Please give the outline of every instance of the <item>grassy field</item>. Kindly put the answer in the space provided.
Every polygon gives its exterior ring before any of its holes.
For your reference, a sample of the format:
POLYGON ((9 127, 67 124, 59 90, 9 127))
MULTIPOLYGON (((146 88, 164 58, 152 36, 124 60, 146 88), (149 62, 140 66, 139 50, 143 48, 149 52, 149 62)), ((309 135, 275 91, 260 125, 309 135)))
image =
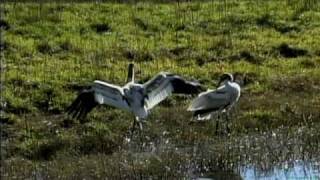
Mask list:
MULTIPOLYGON (((305 159, 319 162, 320 94, 320 3, 314 0, 226 0, 202 2, 163 3, 4 3, 1 8, 2 18, 0 23, 2 31, 1 45, 2 61, 2 82, 5 86, 1 93, 1 122, 2 176, 6 179, 44 178, 57 179, 98 179, 106 177, 110 179, 155 178, 193 178, 198 174, 209 172, 230 172, 240 166, 253 164, 266 169, 271 166, 288 160, 305 159), (240 73, 245 77, 241 98, 230 123, 231 133, 222 135, 215 135, 215 121, 190 124, 191 114, 184 112, 190 100, 186 97, 172 97, 153 110, 144 130, 129 140, 126 138, 132 122, 132 114, 108 107, 99 107, 90 114, 83 124, 67 116, 64 111, 81 89, 89 85, 93 80, 98 79, 121 85, 125 83, 128 62, 134 62, 138 70, 136 75, 139 82, 144 82, 160 71, 168 71, 183 75, 189 79, 197 79, 206 86, 214 88, 220 74, 225 72, 240 73)), ((216 173, 220 177, 230 174, 216 173)), ((240 178, 236 173, 232 179, 240 178)))

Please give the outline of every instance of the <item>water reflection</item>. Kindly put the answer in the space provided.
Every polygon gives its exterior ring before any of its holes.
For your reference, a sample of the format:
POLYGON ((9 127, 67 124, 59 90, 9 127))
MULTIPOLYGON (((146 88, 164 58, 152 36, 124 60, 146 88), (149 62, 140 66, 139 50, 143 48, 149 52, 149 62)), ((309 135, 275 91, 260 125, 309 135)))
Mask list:
POLYGON ((320 180, 320 163, 316 162, 312 163, 310 162, 296 161, 293 163, 289 163, 287 162, 279 166, 275 166, 267 170, 262 170, 261 168, 254 166, 249 166, 241 167, 240 172, 232 171, 222 171, 210 172, 195 179, 199 180, 214 180, 219 179, 238 180, 242 179, 246 180, 257 179, 275 180, 292 179, 299 179, 320 180))
POLYGON ((319 180, 320 178, 320 168, 319 163, 315 163, 299 161, 295 161, 293 164, 285 163, 284 164, 280 166, 276 166, 272 168, 268 171, 262 171, 252 166, 250 167, 245 167, 243 171, 241 172, 241 176, 245 179, 280 179, 278 180, 285 179, 302 179, 319 180))

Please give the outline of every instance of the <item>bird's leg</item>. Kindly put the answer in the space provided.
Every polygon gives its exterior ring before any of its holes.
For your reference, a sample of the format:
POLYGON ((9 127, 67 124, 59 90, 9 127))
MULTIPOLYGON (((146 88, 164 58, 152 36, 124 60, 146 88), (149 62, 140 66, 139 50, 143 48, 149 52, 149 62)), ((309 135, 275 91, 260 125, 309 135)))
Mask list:
POLYGON ((138 118, 136 118, 136 120, 138 123, 140 131, 144 130, 143 129, 143 126, 142 121, 138 118))
POLYGON ((230 132, 229 123, 229 112, 226 112, 225 116, 226 118, 226 126, 227 134, 231 133, 230 132))
POLYGON ((230 118, 232 122, 232 120, 234 111, 236 110, 234 105, 233 107, 231 107, 228 111, 227 109, 226 115, 227 129, 226 127, 228 135, 230 132, 231 134, 230 123, 230 118))
POLYGON ((215 135, 218 135, 218 131, 219 125, 220 114, 219 113, 216 121, 216 124, 215 135))
POLYGON ((131 139, 132 137, 133 136, 137 125, 139 126, 139 130, 142 131, 143 128, 142 123, 139 119, 140 118, 136 117, 133 122, 133 124, 131 130, 131 139))
POLYGON ((143 148, 144 141, 143 139, 142 132, 143 128, 143 124, 141 123, 143 123, 142 119, 141 119, 137 117, 136 117, 135 121, 138 126, 140 126, 137 128, 139 128, 137 140, 138 140, 137 143, 138 143, 140 148, 143 148))
POLYGON ((135 129, 136 123, 136 119, 134 119, 131 129, 131 138, 133 136, 135 129))

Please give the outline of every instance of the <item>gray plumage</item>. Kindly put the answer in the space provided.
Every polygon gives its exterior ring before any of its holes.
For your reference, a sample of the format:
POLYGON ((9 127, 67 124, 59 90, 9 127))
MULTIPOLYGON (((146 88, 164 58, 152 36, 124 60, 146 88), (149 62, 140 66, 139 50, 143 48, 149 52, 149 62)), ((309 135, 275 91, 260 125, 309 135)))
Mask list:
POLYGON ((193 100, 187 110, 193 112, 194 117, 198 120, 207 120, 211 118, 211 117, 214 113, 218 113, 225 112, 232 108, 238 100, 240 96, 241 87, 235 82, 234 81, 233 76, 230 74, 225 74, 221 76, 220 81, 218 84, 219 86, 217 89, 213 90, 208 90, 205 92, 199 94, 198 97, 193 100))

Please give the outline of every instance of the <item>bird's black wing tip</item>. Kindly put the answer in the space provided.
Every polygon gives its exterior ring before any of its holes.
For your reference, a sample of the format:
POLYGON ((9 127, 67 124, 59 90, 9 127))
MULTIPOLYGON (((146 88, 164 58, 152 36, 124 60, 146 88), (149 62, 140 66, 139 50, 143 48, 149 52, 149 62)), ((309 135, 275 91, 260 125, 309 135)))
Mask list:
POLYGON ((197 93, 196 91, 197 94, 203 92, 204 90, 205 92, 207 88, 203 85, 199 83, 196 85, 196 89, 197 93))
POLYGON ((86 89, 81 92, 69 107, 67 107, 66 112, 69 115, 74 119, 76 119, 80 121, 83 121, 87 115, 97 104, 95 101, 93 91, 86 89))
POLYGON ((184 79, 180 77, 181 78, 175 79, 177 80, 173 82, 174 87, 176 92, 179 93, 185 94, 189 94, 193 95, 201 93, 201 92, 205 91, 206 88, 201 84, 197 81, 189 81, 184 79))

